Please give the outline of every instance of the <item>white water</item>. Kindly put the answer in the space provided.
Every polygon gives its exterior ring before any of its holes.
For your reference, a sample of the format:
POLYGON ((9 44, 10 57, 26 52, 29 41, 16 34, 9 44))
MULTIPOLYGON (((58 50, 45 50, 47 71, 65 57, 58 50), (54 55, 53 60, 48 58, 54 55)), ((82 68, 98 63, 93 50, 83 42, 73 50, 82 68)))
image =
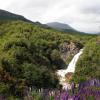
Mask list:
POLYGON ((69 64, 67 68, 67 69, 58 70, 57 73, 57 74, 59 77, 60 83, 63 87, 64 89, 68 89, 69 88, 70 90, 70 83, 69 85, 67 81, 66 83, 65 75, 70 72, 72 73, 76 72, 75 71, 76 64, 80 56, 83 52, 83 49, 82 49, 78 52, 80 53, 78 53, 74 56, 72 60, 69 64))

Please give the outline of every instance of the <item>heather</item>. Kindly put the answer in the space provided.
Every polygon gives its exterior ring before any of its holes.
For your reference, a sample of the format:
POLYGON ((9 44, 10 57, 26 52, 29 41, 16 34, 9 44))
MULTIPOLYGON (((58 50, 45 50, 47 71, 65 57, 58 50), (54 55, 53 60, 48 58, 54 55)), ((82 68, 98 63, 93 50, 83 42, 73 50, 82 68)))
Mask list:
MULTIPOLYGON (((64 90, 60 89, 62 90, 54 89, 56 90, 52 89, 39 89, 33 88, 30 92, 28 89, 28 92, 24 95, 24 99, 27 100, 32 100, 30 99, 35 100, 33 99, 38 100, 100 100, 100 80, 94 79, 90 79, 92 80, 89 80, 83 83, 80 83, 78 87, 72 88, 70 89, 72 90, 64 90), (74 94, 73 92, 74 90, 74 94)), ((20 100, 20 99, 17 98, 17 99, 20 100)))

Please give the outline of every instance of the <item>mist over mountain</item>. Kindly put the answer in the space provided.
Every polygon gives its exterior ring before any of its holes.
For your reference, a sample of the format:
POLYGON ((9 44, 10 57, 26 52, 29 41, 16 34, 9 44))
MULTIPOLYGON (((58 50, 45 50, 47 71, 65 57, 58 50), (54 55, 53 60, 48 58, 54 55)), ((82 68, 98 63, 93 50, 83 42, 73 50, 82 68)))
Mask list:
POLYGON ((48 26, 52 28, 56 29, 60 31, 71 32, 77 32, 77 30, 76 30, 70 26, 70 25, 58 22, 50 22, 52 23, 47 23, 48 26))

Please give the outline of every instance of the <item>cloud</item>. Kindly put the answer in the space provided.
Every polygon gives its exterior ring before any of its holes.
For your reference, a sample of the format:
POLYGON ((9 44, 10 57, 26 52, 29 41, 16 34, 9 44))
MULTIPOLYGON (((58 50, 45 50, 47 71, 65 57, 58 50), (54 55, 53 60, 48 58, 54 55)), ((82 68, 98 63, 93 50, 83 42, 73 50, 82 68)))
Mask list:
POLYGON ((51 22, 56 21, 57 21, 69 24, 70 25, 78 30, 85 32, 98 32, 100 31, 98 27, 100 26, 100 0, 8 0, 10 1, 4 0, 0 0, 0 8, 3 9, 19 14, 25 16, 27 18, 32 20, 33 21, 39 21, 43 23, 51 22))
POLYGON ((13 3, 13 0, 8 0, 10 1, 4 0, 0 0, 0 9, 7 9, 5 8, 11 4, 12 1, 13 3))
POLYGON ((84 3, 80 5, 79 4, 79 9, 83 12, 81 13, 92 14, 100 14, 100 0, 86 0, 88 1, 84 3))

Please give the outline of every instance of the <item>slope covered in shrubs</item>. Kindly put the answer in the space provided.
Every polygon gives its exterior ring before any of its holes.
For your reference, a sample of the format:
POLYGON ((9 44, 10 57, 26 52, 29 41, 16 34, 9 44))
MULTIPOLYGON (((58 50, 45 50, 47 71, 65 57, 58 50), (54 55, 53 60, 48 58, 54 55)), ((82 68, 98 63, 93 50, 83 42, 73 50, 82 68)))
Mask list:
POLYGON ((86 45, 84 49, 84 51, 77 64, 76 71, 73 77, 73 81, 74 80, 77 82, 81 82, 89 79, 94 78, 100 79, 100 36, 98 36, 95 38, 90 40, 86 45))
POLYGON ((66 42, 68 43, 73 42, 78 43, 77 38, 76 40, 74 36, 67 34, 67 35, 63 33, 57 32, 53 30, 45 29, 37 25, 21 21, 9 21, 5 22, 1 22, 0 25, 0 70, 0 87, 2 87, 0 90, 0 94, 6 94, 8 95, 9 93, 15 95, 22 96, 22 94, 25 88, 28 87, 35 86, 33 87, 39 88, 43 87, 44 88, 57 88, 59 83, 58 84, 58 80, 54 72, 56 71, 54 70, 61 68, 63 64, 65 64, 66 63, 62 60, 58 47, 61 43, 66 42))
POLYGON ((43 28, 41 26, 26 22, 20 21, 7 21, 3 22, 4 21, 0 22, 0 94, 2 94, 6 96, 8 95, 23 96, 23 94, 24 90, 28 87, 43 88, 58 88, 59 86, 59 82, 55 73, 56 70, 65 67, 62 65, 66 65, 66 62, 64 62, 59 51, 59 45, 63 43, 69 43, 67 44, 74 43, 75 45, 79 44, 80 45, 79 48, 85 45, 88 40, 94 37, 94 36, 89 35, 85 35, 81 34, 82 35, 76 34, 72 34, 61 32, 55 30, 43 28))

